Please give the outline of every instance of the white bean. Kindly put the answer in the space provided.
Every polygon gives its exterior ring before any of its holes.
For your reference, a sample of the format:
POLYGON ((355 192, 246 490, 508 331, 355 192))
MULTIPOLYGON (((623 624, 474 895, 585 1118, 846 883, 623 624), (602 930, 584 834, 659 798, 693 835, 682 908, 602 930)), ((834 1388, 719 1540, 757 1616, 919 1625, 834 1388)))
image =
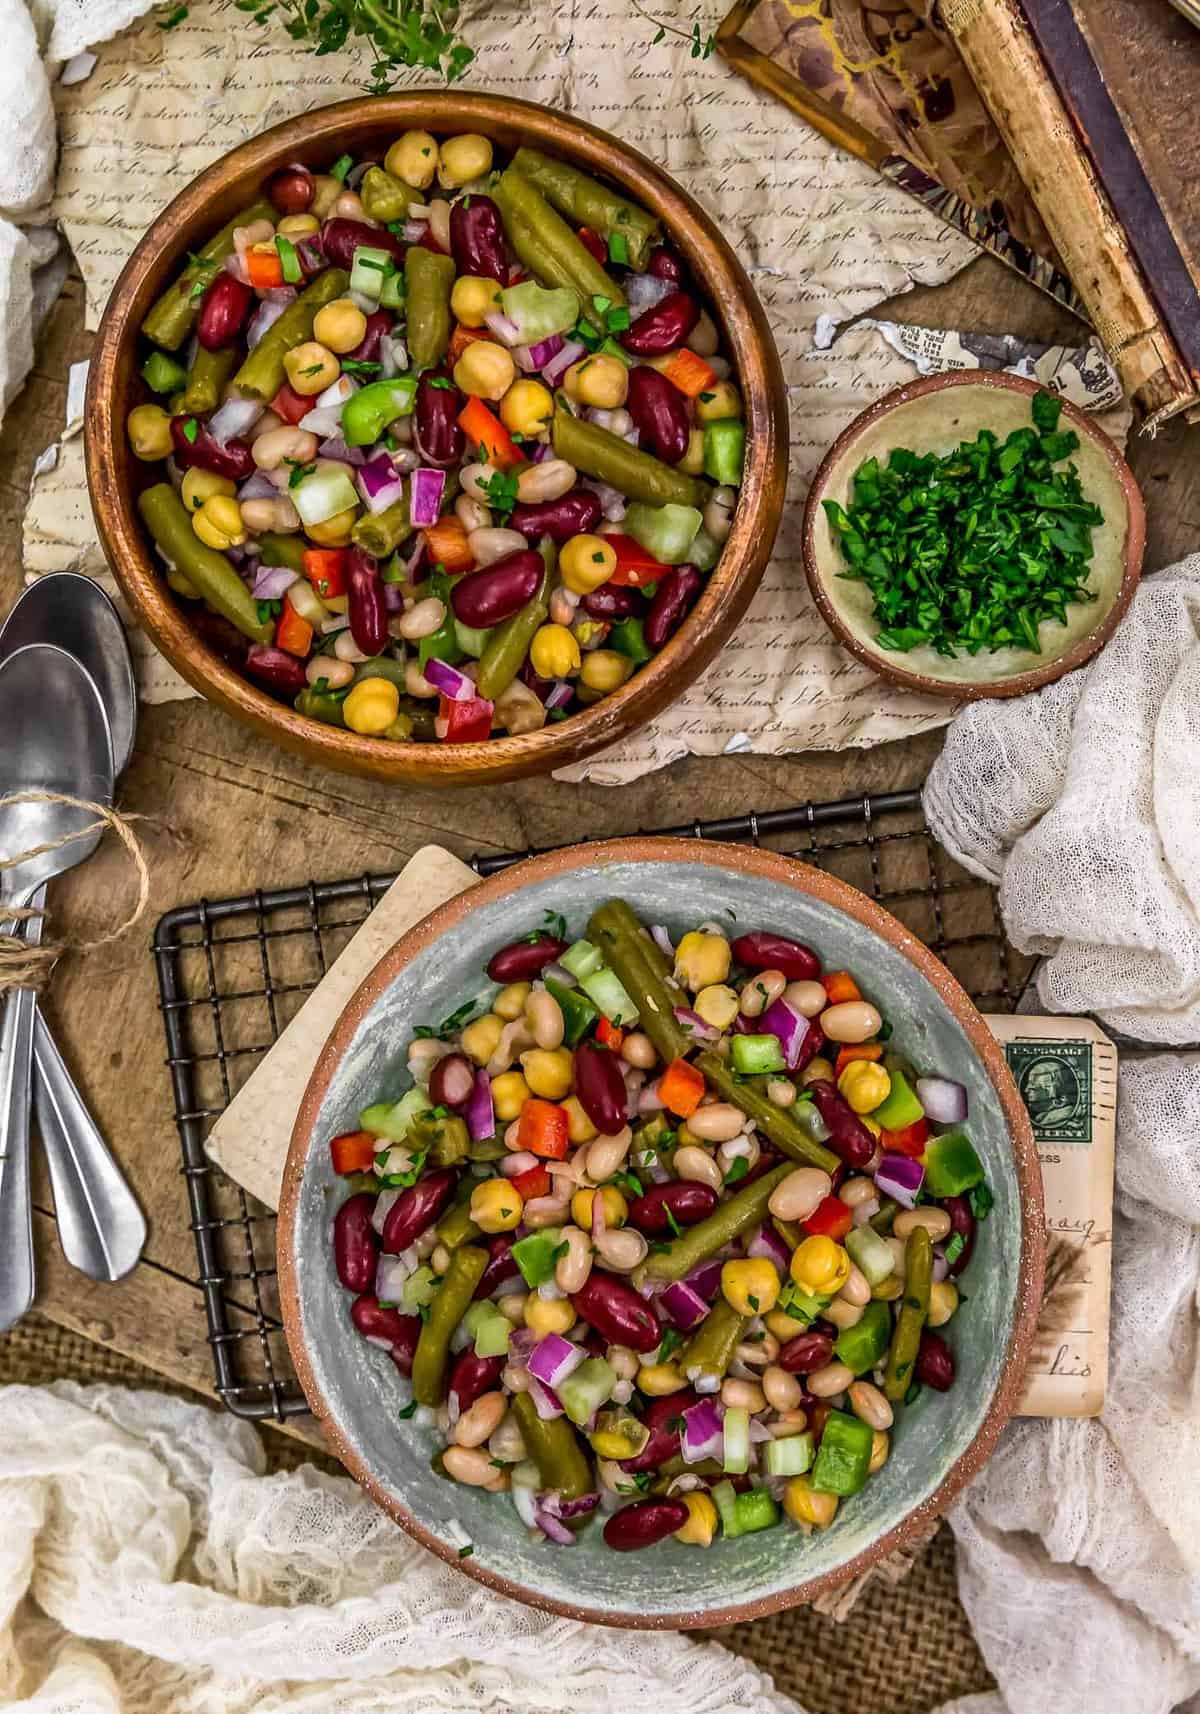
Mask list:
POLYGON ((716 1102, 698 1109, 687 1119, 687 1125, 692 1134, 704 1141, 721 1143, 731 1140, 741 1132, 744 1118, 740 1109, 730 1103, 716 1102))
POLYGON ((565 1028, 562 1010, 552 994, 544 989, 537 989, 531 993, 526 1003, 525 1014, 538 1049, 551 1050, 558 1048, 563 1040, 565 1028))
POLYGON ((828 997, 821 983, 814 981, 795 981, 788 984, 783 993, 785 1002, 806 1017, 815 1017, 828 1006, 828 997))
POLYGON ((574 468, 564 460, 551 458, 536 464, 525 464, 517 478, 517 498, 521 504, 545 503, 562 497, 575 485, 577 473, 574 468))
POLYGON ((454 1440, 458 1446, 470 1448, 479 1447, 492 1436, 505 1416, 507 1408, 507 1402, 503 1391, 495 1391, 481 1395, 459 1418, 454 1428, 454 1440))
POLYGON ((951 1217, 946 1210, 935 1207, 921 1207, 903 1211, 895 1217, 892 1230, 896 1237, 906 1239, 912 1231, 922 1227, 928 1231, 932 1243, 936 1243, 947 1237, 951 1229, 951 1217))
POLYGON ((445 604, 437 597, 430 597, 417 602, 400 616, 397 628, 402 638, 413 641, 429 636, 438 630, 444 621, 446 612, 445 604))
POLYGON ((859 1380, 848 1386, 848 1399, 853 1413, 875 1430, 882 1431, 891 1427, 894 1419, 893 1408, 881 1390, 870 1382, 859 1380))
POLYGON ((830 1398, 842 1392, 855 1380, 854 1372, 843 1362, 833 1362, 807 1376, 808 1391, 816 1398, 830 1398))
POLYGON ((627 1126, 614 1136, 601 1136, 592 1141, 586 1150, 585 1167, 587 1177, 597 1184, 603 1183, 622 1166, 632 1142, 632 1130, 627 1126))
POLYGON ((475 559, 477 568, 491 564, 514 552, 525 550, 528 545, 524 536, 513 530, 502 528, 483 527, 471 531, 468 536, 468 545, 475 559))
MULTIPOLYGON (((594 1248, 600 1260, 610 1269, 623 1273, 630 1273, 644 1261, 648 1253, 648 1242, 642 1234, 630 1228, 618 1229, 608 1229, 594 1238, 594 1248)), ((526 1218, 528 1222, 528 1205, 526 1205, 526 1218)))
POLYGON ((337 690, 349 684, 354 676, 354 664, 324 655, 316 655, 308 663, 306 669, 306 679, 310 685, 314 685, 324 678, 330 690, 337 690))
POLYGON ((674 1170, 679 1178, 686 1181, 705 1183, 718 1192, 723 1184, 722 1173, 713 1156, 698 1146, 686 1145, 676 1150, 673 1160, 674 1170))
POLYGON ((494 1468, 487 1453, 479 1448, 452 1444, 442 1453, 442 1463, 448 1475, 461 1484, 480 1487, 490 1492, 503 1492, 509 1485, 508 1472, 494 1468))
POLYGON ((830 1174, 814 1167, 801 1167, 790 1173, 773 1190, 768 1205, 770 1212, 780 1219, 793 1222, 805 1220, 832 1191, 832 1179, 830 1174))
POLYGON ((560 1257, 556 1265, 555 1276, 557 1285, 569 1296, 581 1290, 589 1275, 592 1267, 592 1254, 590 1238, 579 1228, 569 1224, 561 1231, 561 1242, 567 1244, 567 1253, 560 1257))

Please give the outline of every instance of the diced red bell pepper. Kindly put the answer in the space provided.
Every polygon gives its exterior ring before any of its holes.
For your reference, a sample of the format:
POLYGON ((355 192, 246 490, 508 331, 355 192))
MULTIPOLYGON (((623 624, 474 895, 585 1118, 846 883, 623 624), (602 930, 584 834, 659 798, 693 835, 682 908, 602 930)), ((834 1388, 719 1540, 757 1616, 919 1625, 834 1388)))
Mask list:
POLYGON ((923 1117, 905 1127, 893 1130, 881 1129, 880 1142, 883 1149, 888 1152, 898 1152, 918 1159, 923 1153, 930 1134, 930 1127, 927 1119, 923 1117))
POLYGON ((602 236, 589 227, 583 226, 577 230, 577 237, 597 262, 607 267, 609 258, 608 245, 602 236))
POLYGON ((863 997, 852 976, 846 971, 825 972, 820 978, 831 1005, 858 1000, 863 997))
POLYGON ((499 418, 492 412, 481 398, 473 396, 459 414, 457 419, 470 446, 478 447, 481 458, 503 471, 528 460, 499 418))
POLYGON ((298 614, 285 594, 283 600, 274 640, 277 647, 301 659, 307 659, 312 646, 314 634, 312 625, 298 614))
POLYGON ((379 1139, 369 1131, 361 1130, 336 1136, 330 1142, 331 1158, 334 1171, 339 1175, 346 1176, 373 1170, 376 1152, 380 1149, 379 1139))
POLYGON ((274 247, 263 251, 253 246, 245 252, 244 259, 251 285, 257 289, 267 289, 282 286, 284 282, 281 258, 274 247))
POLYGON ((312 398, 303 396, 297 393, 288 382, 284 382, 270 404, 269 409, 291 426, 295 426, 314 406, 312 398))
POLYGON ((880 1042, 845 1045, 839 1049, 835 1063, 835 1074, 838 1078, 847 1065, 855 1061, 879 1061, 883 1055, 883 1047, 880 1042))
POLYGON ((673 1114, 686 1119, 695 1111, 703 1097, 706 1085, 703 1074, 695 1067, 682 1058, 675 1058, 657 1081, 657 1092, 665 1107, 673 1114))
POLYGON ((836 1241, 840 1241, 850 1229, 853 1223, 853 1214, 851 1209, 837 1197, 832 1195, 824 1198, 814 1211, 801 1224, 806 1233, 813 1236, 825 1235, 836 1241))
POLYGON ((596 1027, 596 1041, 615 1052, 619 1052, 626 1035, 626 1031, 610 1022, 607 1018, 602 1015, 596 1027))
POLYGON ((342 548, 310 548, 303 551, 302 561, 305 574, 317 595, 322 598, 336 598, 347 593, 346 576, 347 550, 342 548))
POLYGON ((624 587, 639 587, 658 581, 670 571, 671 567, 659 561, 631 537, 621 533, 612 533, 604 538, 616 555, 616 568, 609 581, 614 585, 624 587))
POLYGON ((568 1125, 568 1114, 561 1105, 536 1097, 529 1097, 523 1102, 518 1125, 518 1149, 528 1151, 544 1159, 561 1160, 566 1156, 569 1144, 568 1125))
POLYGON ((493 701, 476 697, 463 701, 454 701, 442 695, 440 699, 439 713, 446 726, 444 742, 461 743, 486 740, 490 732, 494 708, 493 701))
POLYGON ((538 1165, 514 1176, 510 1181, 525 1201, 549 1195, 551 1190, 551 1180, 549 1172, 545 1166, 538 1165))

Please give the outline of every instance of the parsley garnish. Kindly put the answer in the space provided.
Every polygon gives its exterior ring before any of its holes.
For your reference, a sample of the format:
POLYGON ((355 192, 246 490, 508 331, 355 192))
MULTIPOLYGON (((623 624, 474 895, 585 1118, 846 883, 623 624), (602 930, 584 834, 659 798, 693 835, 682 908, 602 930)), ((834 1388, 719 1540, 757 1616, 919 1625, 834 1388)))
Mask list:
POLYGON ((256 604, 258 619, 261 625, 280 615, 282 604, 280 600, 260 600, 256 604))
POLYGON ((353 165, 353 157, 347 153, 340 156, 329 169, 329 175, 344 185, 348 173, 353 165))
POLYGON ((453 390, 453 383, 449 378, 442 376, 434 376, 429 378, 428 383, 431 388, 441 390, 453 390))
POLYGON ((185 439, 189 444, 195 444, 199 431, 199 426, 197 421, 194 417, 190 417, 184 422, 182 431, 185 439))
POLYGON ((904 1401, 905 1405, 912 1405, 920 1395, 922 1391, 922 1385, 918 1382, 913 1382, 907 1390, 904 1396, 904 1401))
MULTIPOLYGON (((441 1022, 440 1026, 420 1025, 415 1026, 412 1032, 415 1039, 430 1038, 439 1038, 454 1034, 472 1020, 479 1002, 474 1000, 464 1003, 441 1022)), ((445 1116, 444 1108, 441 1116, 445 1116)))
POLYGON ((955 1261, 960 1257, 965 1247, 965 1240, 962 1232, 954 1232, 944 1246, 944 1258, 948 1266, 952 1266, 955 1261))
POLYGON ((624 307, 616 307, 608 311, 605 318, 607 328, 610 333, 614 333, 626 330, 631 326, 631 316, 629 310, 624 307))
POLYGON ((746 1156, 738 1156, 732 1162, 730 1167, 723 1180, 725 1186, 737 1183, 741 1178, 745 1177, 749 1170, 749 1163, 746 1156))
POLYGON ((682 1229, 677 1219, 670 1208, 664 1204, 664 1212, 669 1227, 672 1233, 676 1238, 682 1235, 682 1229))
POLYGON ((515 474, 497 471, 487 481, 478 485, 487 497, 487 503, 502 519, 510 516, 517 502, 518 479, 515 474))
POLYGON ((760 1304, 759 1300, 757 1296, 748 1294, 747 1301, 752 1309, 756 1312, 759 1310, 760 1304))
POLYGON ((969 1193, 968 1200, 972 1213, 978 1221, 986 1220, 994 1204, 994 1196, 985 1182, 973 1188, 969 1193))
POLYGON ((401 1420, 406 1420, 412 1417, 418 1408, 418 1404, 414 1397, 410 1402, 400 1409, 398 1415, 401 1420))
POLYGON ((375 375, 381 372, 382 366, 379 362, 344 358, 340 361, 342 372, 354 375, 375 375))
POLYGON ((681 1334, 673 1328, 668 1328, 665 1332, 658 1352, 658 1363, 666 1362, 675 1351, 681 1348, 685 1342, 681 1334))
POLYGON ((557 939, 566 939, 568 934, 566 918, 563 914, 547 910, 544 915, 547 931, 551 936, 557 939))
POLYGON ((628 243, 624 233, 612 233, 609 238, 608 249, 609 259, 614 263, 620 265, 627 265, 629 261, 628 243))
POLYGON ((324 366, 321 362, 307 366, 298 372, 303 376, 310 376, 321 373, 324 366))
POLYGON ((284 462, 290 469, 288 484, 289 489, 295 489, 303 479, 316 471, 316 463, 304 464, 297 460, 285 458, 284 462))
POLYGON ((188 17, 188 7, 184 5, 177 5, 163 18, 157 20, 159 28, 163 30, 171 30, 188 17))
POLYGON ((474 1549, 473 1544, 466 1544, 458 1550, 458 1557, 460 1561, 473 1555, 474 1549))

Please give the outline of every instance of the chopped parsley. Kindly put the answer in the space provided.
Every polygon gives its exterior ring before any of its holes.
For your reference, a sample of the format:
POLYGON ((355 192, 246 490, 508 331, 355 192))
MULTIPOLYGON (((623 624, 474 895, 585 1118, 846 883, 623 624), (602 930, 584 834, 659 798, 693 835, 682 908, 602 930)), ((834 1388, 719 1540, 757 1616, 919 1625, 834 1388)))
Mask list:
POLYGON ((962 1254, 965 1247, 965 1238, 961 1232, 954 1232, 944 1246, 944 1258, 948 1266, 952 1266, 962 1254))
POLYGON ((614 233, 609 236, 608 251, 610 261, 619 265, 628 265, 629 259, 628 243, 624 233, 614 233))
POLYGON ((270 620, 277 617, 281 611, 282 603, 278 600, 260 600, 256 604, 258 619, 260 624, 265 624, 270 620))
POLYGON ((344 185, 348 173, 353 165, 353 157, 348 154, 342 154, 329 169, 329 175, 344 185))
POLYGON ((518 486, 518 477, 514 474, 497 471, 486 481, 478 485, 487 498, 487 503, 502 519, 510 516, 517 502, 518 486))
POLYGON ((287 237, 277 234, 275 238, 275 245, 280 261, 284 283, 295 284, 303 280, 303 271, 295 247, 287 237))
POLYGON ((414 1397, 408 1404, 401 1408, 398 1414, 401 1420, 407 1420, 413 1416, 418 1408, 418 1403, 414 1397))
POLYGON ((304 478, 315 473, 317 467, 315 462, 304 464, 297 460, 285 458, 284 463, 289 466, 289 475, 288 484, 289 490, 297 487, 304 478))
POLYGON ((354 375, 365 375, 372 376, 380 373, 382 366, 378 361, 359 360, 344 358, 340 361, 342 372, 354 375))
POLYGON ((199 431, 198 421, 193 417, 189 417, 183 424, 182 432, 185 439, 189 444, 195 444, 199 431))
POLYGON ((666 1362, 685 1342, 682 1335, 675 1328, 669 1328, 665 1331, 658 1353, 658 1363, 666 1362))
POLYGON ((469 1543, 458 1549, 458 1556, 459 1560, 463 1560, 474 1555, 474 1545, 469 1543))
POLYGON ((914 1403, 920 1395, 923 1389, 919 1382, 913 1382, 907 1390, 904 1396, 904 1402, 906 1406, 914 1403))
POLYGON ((973 1188, 969 1193, 968 1198, 969 1205, 976 1220, 982 1221, 987 1219, 994 1204, 994 1196, 986 1183, 981 1183, 973 1188))
POLYGON ((723 1184, 727 1186, 734 1184, 747 1175, 749 1168, 749 1162, 747 1156, 738 1156, 732 1162, 728 1172, 724 1175, 723 1184))
POLYGON ((431 388, 441 390, 453 390, 453 382, 448 378, 444 376, 433 376, 428 378, 428 383, 431 388))
POLYGON ((412 1032, 415 1039, 430 1038, 442 1038, 455 1033, 472 1020, 480 1003, 476 1000, 465 1002, 436 1027, 425 1025, 416 1025, 412 1032))
POLYGON ((567 922, 564 914, 547 910, 544 914, 547 932, 553 937, 559 939, 566 939, 568 935, 567 922))
POLYGON ((679 1237, 682 1235, 682 1229, 676 1217, 668 1205, 664 1205, 664 1213, 669 1227, 674 1237, 679 1237))

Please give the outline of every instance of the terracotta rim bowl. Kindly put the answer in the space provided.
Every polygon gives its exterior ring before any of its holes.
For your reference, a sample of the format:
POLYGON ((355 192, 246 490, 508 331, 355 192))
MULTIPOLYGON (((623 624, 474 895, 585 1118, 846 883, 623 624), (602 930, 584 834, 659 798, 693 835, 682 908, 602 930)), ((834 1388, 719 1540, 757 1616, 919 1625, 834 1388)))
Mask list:
MULTIPOLYGON (((911 691, 963 700, 1016 696, 1040 688, 1090 660, 1108 641, 1131 601, 1141 573, 1145 536, 1144 504, 1132 472, 1115 443, 1084 413, 1063 399, 1061 422, 1074 428, 1083 444, 1071 458, 1080 465, 1085 487, 1107 510, 1120 511, 1121 542, 1097 529, 1094 566, 1101 577, 1100 600, 1074 610, 1079 614, 1057 652, 1034 658, 1029 651, 1005 651, 1021 660, 1039 659, 1034 667, 998 670, 992 678, 955 677, 956 663, 948 662, 936 672, 903 665, 913 657, 881 650, 871 640, 878 628, 866 584, 838 579, 845 565, 822 510, 823 499, 844 497, 854 470, 865 457, 909 444, 903 424, 914 417, 927 422, 922 401, 940 395, 946 425, 933 432, 918 427, 914 450, 944 452, 988 426, 1002 436, 1029 416, 1009 395, 1028 400, 1046 388, 1016 375, 979 371, 959 371, 918 379, 890 392, 855 419, 836 440, 817 471, 807 499, 803 528, 803 555, 809 587, 821 615, 842 646, 880 676, 911 691), (973 401, 959 394, 960 388, 991 396, 973 401), (1108 554, 1107 575, 1101 571, 1101 557, 1108 554)), ((1057 627, 1045 627, 1044 639, 1053 651, 1057 627)), ((982 654, 973 658, 983 667, 995 658, 982 654)), ((957 667, 965 667, 972 657, 960 656, 957 667)))
POLYGON ((711 218, 663 170, 617 139, 577 119, 510 98, 439 89, 346 101, 291 119, 233 150, 194 180, 155 221, 128 261, 105 310, 91 362, 86 405, 86 462, 92 505, 105 553, 128 601, 161 651, 196 690, 262 734, 309 759, 380 780, 432 785, 492 783, 566 766, 622 739, 664 709, 712 660, 745 611, 767 565, 783 501, 787 458, 787 406, 782 374, 770 327, 745 273, 711 218), (408 127, 442 134, 481 130, 506 150, 531 142, 613 182, 659 216, 718 321, 746 402, 747 456, 742 495, 730 538, 692 613, 663 650, 622 688, 568 720, 527 735, 458 745, 383 742, 304 718, 251 683, 206 645, 167 586, 135 507, 136 492, 157 477, 157 466, 141 465, 128 448, 123 424, 130 408, 149 397, 137 369, 138 328, 150 306, 176 273, 186 253, 236 213, 275 169, 297 159, 323 169, 347 147, 359 151, 385 146, 408 127))
MULTIPOLYGON (((750 848, 650 837, 591 844, 539 856, 466 890, 418 923, 379 961, 347 1006, 320 1056, 299 1109, 283 1177, 278 1226, 278 1265, 284 1328, 301 1384, 334 1452, 373 1497, 415 1540, 494 1590, 571 1618, 634 1628, 678 1629, 744 1621, 813 1598, 859 1574, 921 1533, 983 1465, 1017 1402, 1040 1307, 1044 1257, 1044 1215, 1040 1169, 1030 1122, 999 1045, 955 977, 900 922, 845 882, 780 855, 750 848), (699 886, 718 915, 736 897, 744 924, 756 892, 774 901, 763 911, 779 933, 820 926, 859 956, 866 947, 898 1007, 902 993, 915 1005, 894 1012, 901 1037, 949 1042, 974 1089, 972 1110, 998 1199, 992 1219, 981 1231, 993 1285, 978 1279, 972 1293, 981 1321, 968 1354, 967 1328, 958 1343, 960 1366, 981 1364, 961 1422, 914 1418, 908 1459, 893 1454, 897 1485, 879 1523, 845 1514, 845 1558, 805 1576, 803 1563, 816 1545, 834 1541, 843 1521, 807 1543, 795 1536, 797 1566, 725 1563, 747 1584, 735 1602, 722 1589, 716 1551, 674 1564, 661 1599, 642 1602, 619 1581, 605 1606, 593 1570, 581 1589, 546 1589, 554 1565, 544 1555, 509 1573, 521 1553, 534 1554, 504 1498, 483 1497, 509 1514, 473 1557, 460 1561, 454 1544, 436 1531, 438 1521, 483 1502, 430 1476, 423 1447, 404 1448, 400 1426, 386 1427, 399 1405, 398 1383, 388 1363, 376 1362, 352 1331, 329 1253, 328 1222, 339 1193, 327 1161, 327 1135, 346 1126, 361 1099, 378 1099, 380 1066, 402 1066, 413 998, 432 1007, 461 1000, 464 984, 484 985, 467 944, 473 936, 493 950, 514 918, 507 907, 535 912, 609 887, 636 902, 640 866, 646 886, 683 901, 673 915, 688 913, 699 886), (429 1479, 437 1486, 414 1511, 406 1501, 429 1479), (403 1010, 376 1010, 398 983, 403 1010)), ((656 1553, 614 1556, 624 1580, 649 1573, 656 1553)), ((476 1534, 492 1534, 484 1514, 475 1513, 476 1534)), ((727 1545, 739 1551, 778 1532, 727 1545)))

